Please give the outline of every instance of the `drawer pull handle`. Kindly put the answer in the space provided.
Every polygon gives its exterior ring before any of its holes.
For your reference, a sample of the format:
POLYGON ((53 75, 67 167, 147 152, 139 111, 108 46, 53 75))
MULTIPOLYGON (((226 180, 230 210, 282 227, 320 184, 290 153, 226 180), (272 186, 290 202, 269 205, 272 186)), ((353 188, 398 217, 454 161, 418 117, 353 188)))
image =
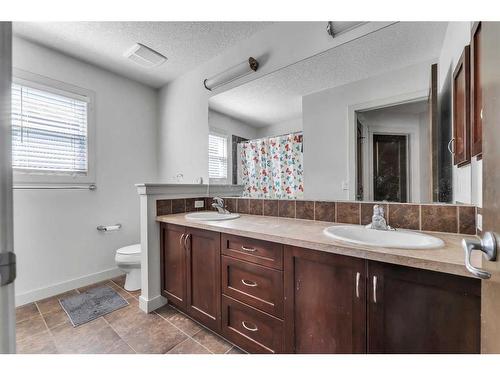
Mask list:
POLYGON ((241 246, 241 249, 244 251, 251 252, 255 252, 256 250, 255 248, 251 248, 243 246, 241 246))
POLYGON ((240 281, 246 286, 252 287, 256 287, 258 284, 256 282, 243 279, 240 281))
POLYGON ((377 276, 373 276, 373 301, 376 305, 377 301, 377 276))
POLYGON ((359 300, 360 297, 359 290, 360 277, 360 273, 358 271, 356 274, 356 296, 359 300))
POLYGON ((246 330, 251 331, 253 332, 258 331, 258 327, 254 324, 253 325, 252 323, 253 327, 249 327, 247 322, 243 321, 242 320, 242 325, 246 330))

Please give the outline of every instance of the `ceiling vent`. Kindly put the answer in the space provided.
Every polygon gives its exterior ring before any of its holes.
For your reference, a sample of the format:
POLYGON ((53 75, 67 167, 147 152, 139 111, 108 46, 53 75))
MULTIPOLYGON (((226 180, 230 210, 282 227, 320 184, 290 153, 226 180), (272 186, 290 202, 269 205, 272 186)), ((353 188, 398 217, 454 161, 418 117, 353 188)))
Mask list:
POLYGON ((132 61, 144 67, 151 68, 159 66, 167 60, 167 58, 158 52, 138 42, 123 55, 132 61))

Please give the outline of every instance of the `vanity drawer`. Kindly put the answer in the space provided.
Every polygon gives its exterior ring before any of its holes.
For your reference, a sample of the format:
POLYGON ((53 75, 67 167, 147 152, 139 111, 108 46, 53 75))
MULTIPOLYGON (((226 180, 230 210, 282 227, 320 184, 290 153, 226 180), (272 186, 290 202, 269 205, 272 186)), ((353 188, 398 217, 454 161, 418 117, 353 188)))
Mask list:
POLYGON ((283 266, 283 247, 281 244, 265 241, 237 236, 234 235, 222 234, 222 253, 239 259, 269 267, 282 270, 283 266))
POLYGON ((224 294, 275 316, 283 318, 283 272, 226 256, 222 256, 222 290, 224 294))
POLYGON ((222 329, 223 333, 228 339, 241 348, 251 353, 279 353, 283 352, 283 321, 280 320, 268 314, 259 311, 251 307, 226 296, 223 296, 222 309, 222 329))

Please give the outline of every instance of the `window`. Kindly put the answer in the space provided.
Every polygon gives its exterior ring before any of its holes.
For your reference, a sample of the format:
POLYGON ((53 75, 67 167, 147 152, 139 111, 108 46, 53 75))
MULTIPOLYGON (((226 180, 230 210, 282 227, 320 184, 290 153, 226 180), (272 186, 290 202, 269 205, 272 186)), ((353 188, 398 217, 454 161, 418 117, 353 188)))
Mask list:
POLYGON ((14 83, 12 87, 12 161, 14 170, 30 173, 45 174, 87 175, 88 167, 87 99, 70 93, 60 93, 30 86, 29 83, 24 84, 14 83))
POLYGON ((228 159, 227 146, 228 140, 226 136, 213 133, 209 133, 209 179, 227 179, 228 171, 228 159))

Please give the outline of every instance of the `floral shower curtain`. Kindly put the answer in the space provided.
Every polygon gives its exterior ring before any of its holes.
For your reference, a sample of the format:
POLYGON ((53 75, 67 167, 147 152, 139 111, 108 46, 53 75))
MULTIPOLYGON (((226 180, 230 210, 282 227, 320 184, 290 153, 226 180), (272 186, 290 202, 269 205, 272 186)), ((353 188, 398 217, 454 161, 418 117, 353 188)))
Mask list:
POLYGON ((280 199, 295 199, 303 197, 303 135, 295 133, 287 135, 254 140, 242 143, 240 149, 240 157, 242 181, 244 185, 244 196, 248 197, 280 199))

